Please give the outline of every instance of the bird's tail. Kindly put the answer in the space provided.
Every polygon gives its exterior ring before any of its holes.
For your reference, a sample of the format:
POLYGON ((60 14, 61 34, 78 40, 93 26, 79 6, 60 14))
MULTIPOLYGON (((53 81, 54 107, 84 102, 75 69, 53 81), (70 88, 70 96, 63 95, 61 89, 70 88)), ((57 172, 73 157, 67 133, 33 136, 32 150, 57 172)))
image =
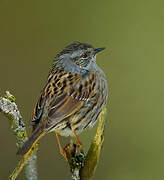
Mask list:
POLYGON ((47 131, 41 126, 38 126, 34 131, 27 141, 23 144, 23 146, 19 148, 17 154, 19 155, 23 155, 27 153, 31 148, 35 142, 39 141, 39 139, 43 136, 44 136, 47 131))

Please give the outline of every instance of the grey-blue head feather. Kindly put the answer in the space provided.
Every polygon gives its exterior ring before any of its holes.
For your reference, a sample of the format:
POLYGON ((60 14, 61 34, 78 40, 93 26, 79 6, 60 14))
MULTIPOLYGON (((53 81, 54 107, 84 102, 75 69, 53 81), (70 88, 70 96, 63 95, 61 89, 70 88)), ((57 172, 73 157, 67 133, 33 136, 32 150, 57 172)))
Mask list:
POLYGON ((92 45, 87 44, 85 43, 75 42, 65 47, 56 57, 54 61, 54 66, 56 66, 60 68, 64 68, 66 71, 71 72, 74 74, 76 73, 78 74, 82 74, 88 71, 95 71, 97 67, 96 62, 96 53, 105 48, 102 48, 94 49, 92 45))

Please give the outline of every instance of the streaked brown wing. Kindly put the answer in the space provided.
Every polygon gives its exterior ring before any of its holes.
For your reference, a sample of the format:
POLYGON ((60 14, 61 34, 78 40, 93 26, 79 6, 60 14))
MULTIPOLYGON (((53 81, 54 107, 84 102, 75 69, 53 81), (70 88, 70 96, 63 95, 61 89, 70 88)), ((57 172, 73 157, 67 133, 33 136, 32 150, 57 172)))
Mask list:
POLYGON ((77 112, 84 104, 87 101, 94 95, 95 79, 95 74, 90 72, 88 74, 81 76, 83 75, 73 75, 69 73, 65 73, 64 71, 53 70, 55 71, 52 73, 48 79, 48 82, 44 89, 40 98, 35 108, 34 114, 35 120, 32 122, 36 123, 40 122, 42 115, 45 111, 47 111, 48 117, 48 127, 54 126, 56 124, 66 118, 77 112))
POLYGON ((57 106, 52 106, 48 114, 49 119, 51 120, 54 125, 54 121, 55 123, 55 124, 66 118, 70 116, 76 112, 82 107, 84 102, 80 100, 76 99, 75 99, 71 96, 70 95, 66 95, 64 99, 63 99, 57 104, 55 105, 57 106))

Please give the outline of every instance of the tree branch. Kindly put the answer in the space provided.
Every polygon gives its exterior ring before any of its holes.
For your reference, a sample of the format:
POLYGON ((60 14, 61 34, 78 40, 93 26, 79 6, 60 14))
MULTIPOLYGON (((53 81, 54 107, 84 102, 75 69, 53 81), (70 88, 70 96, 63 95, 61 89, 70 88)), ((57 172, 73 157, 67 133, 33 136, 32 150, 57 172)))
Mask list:
MULTIPOLYGON (((4 97, 0 97, 0 112, 4 112, 3 113, 10 121, 11 126, 11 130, 12 130, 17 139, 17 143, 16 144, 18 148, 28 139, 26 129, 21 115, 15 102, 15 97, 12 95, 7 91, 4 97)), ((33 151, 30 151, 30 154, 25 155, 27 156, 22 157, 18 165, 13 171, 11 175, 9 176, 8 180, 15 180, 18 175, 21 171, 24 166, 25 166, 25 172, 27 180, 37 180, 37 176, 36 161, 37 158, 36 153, 32 156, 32 155, 34 151, 37 147, 37 144, 33 151)))

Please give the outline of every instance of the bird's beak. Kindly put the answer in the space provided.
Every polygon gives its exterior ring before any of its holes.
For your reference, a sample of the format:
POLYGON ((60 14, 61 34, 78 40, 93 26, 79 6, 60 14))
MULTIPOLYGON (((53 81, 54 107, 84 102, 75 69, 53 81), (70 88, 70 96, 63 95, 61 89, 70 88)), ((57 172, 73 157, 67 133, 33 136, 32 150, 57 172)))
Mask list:
POLYGON ((94 49, 94 54, 96 54, 105 49, 105 47, 101 47, 103 48, 98 48, 94 49))

